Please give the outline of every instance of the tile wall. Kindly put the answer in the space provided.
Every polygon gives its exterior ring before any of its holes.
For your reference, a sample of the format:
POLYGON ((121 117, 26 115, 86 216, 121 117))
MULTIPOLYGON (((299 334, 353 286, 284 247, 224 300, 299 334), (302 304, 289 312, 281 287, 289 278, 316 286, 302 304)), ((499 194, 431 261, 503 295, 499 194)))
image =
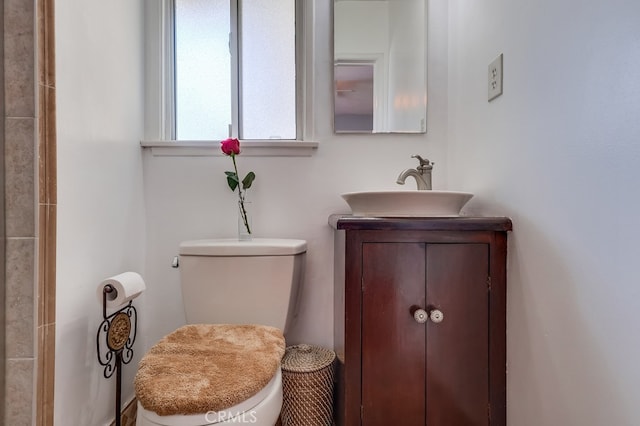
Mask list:
POLYGON ((2 13, 4 24, 2 31, 4 75, 2 91, 4 95, 4 202, 6 241, 5 267, 6 291, 4 303, 5 309, 5 388, 3 422, 11 426, 52 425, 55 312, 55 97, 53 74, 53 0, 4 0, 2 13))
POLYGON ((33 395, 36 349, 34 344, 35 292, 35 252, 36 242, 35 179, 36 103, 34 77, 34 3, 28 0, 4 0, 4 98, 5 102, 4 121, 4 156, 5 178, 4 187, 6 248, 5 261, 6 270, 5 277, 6 292, 5 297, 5 355, 5 402, 4 425, 27 426, 32 425, 34 401, 33 395))
MULTIPOLYGON (((0 424, 3 424, 4 415, 5 375, 5 248, 6 240, 4 222, 5 222, 4 213, 5 210, 4 205, 4 118, 0 122, 0 424)), ((4 55, 0 53, 0 117, 4 117, 4 55)), ((0 20, 0 46, 4 45, 4 20, 0 20)), ((4 4, 0 1, 0 16, 4 16, 4 4)))
POLYGON ((55 353, 56 259, 56 216, 57 210, 56 171, 56 109, 54 37, 54 10, 55 0, 38 0, 36 17, 37 21, 37 50, 38 106, 37 149, 38 155, 37 174, 39 178, 38 187, 38 205, 37 290, 38 298, 36 306, 37 329, 36 400, 36 426, 53 426, 55 353))

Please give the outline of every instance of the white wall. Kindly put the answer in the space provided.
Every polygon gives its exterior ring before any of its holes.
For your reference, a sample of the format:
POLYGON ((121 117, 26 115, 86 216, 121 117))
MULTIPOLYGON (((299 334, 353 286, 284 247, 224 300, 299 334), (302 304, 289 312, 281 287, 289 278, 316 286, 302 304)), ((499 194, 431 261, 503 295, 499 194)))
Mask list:
POLYGON ((426 127, 424 116, 426 97, 425 77, 428 52, 425 46, 425 37, 418 36, 424 33, 426 10, 425 2, 417 0, 403 1, 389 2, 389 73, 388 77, 389 109, 389 128, 407 131, 420 131, 426 127))
MULTIPOLYGON (((96 296, 96 288, 103 278, 128 270, 144 272, 144 212, 142 186, 142 164, 139 143, 143 130, 142 7, 141 2, 126 0, 101 1, 65 0, 56 3, 56 46, 58 157, 58 189, 55 417, 55 425, 102 425, 114 419, 115 377, 106 380, 96 358, 96 332, 103 315, 96 296)), ((132 379, 146 333, 141 333, 135 347, 136 359, 124 368, 123 401, 132 397, 132 379)), ((138 302, 143 329, 146 320, 144 311, 138 302)))
POLYGON ((449 1, 449 187, 476 193, 469 210, 484 214, 506 214, 513 218, 514 231, 510 238, 508 274, 508 424, 522 426, 560 425, 637 425, 640 421, 640 349, 638 309, 639 295, 637 260, 640 230, 638 226, 640 163, 640 24, 640 2, 619 0, 604 2, 568 0, 539 1, 457 0, 449 1), (487 66, 500 52, 504 52, 504 95, 487 103, 487 66))
MULTIPOLYGON (((432 0, 430 5, 429 24, 429 53, 432 58, 429 73, 433 83, 429 88, 429 121, 427 135, 334 135, 332 128, 332 59, 330 2, 316 3, 315 127, 320 147, 311 158, 238 157, 241 175, 252 169, 258 175, 249 195, 253 202, 253 225, 257 238, 262 236, 306 239, 308 243, 307 272, 301 298, 301 316, 287 337, 290 344, 304 342, 333 347, 333 232, 326 221, 331 213, 348 212, 348 207, 338 195, 344 192, 367 189, 396 188, 395 181, 401 170, 417 165, 410 155, 422 154, 435 161, 434 186, 440 189, 446 187, 447 59, 447 27, 446 0, 432 0)), ((144 152, 144 172, 147 219, 147 280, 152 283, 145 294, 150 310, 147 314, 155 322, 148 336, 151 342, 184 323, 177 270, 171 269, 170 264, 181 240, 236 236, 236 195, 227 188, 223 172, 231 168, 231 159, 223 157, 153 157, 149 151, 144 152)))

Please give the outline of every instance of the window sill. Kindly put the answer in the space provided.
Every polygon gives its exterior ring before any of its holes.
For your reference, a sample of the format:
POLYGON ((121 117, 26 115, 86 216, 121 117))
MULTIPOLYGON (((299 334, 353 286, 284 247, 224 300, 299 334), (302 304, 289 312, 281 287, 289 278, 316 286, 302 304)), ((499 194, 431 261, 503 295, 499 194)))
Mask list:
MULTIPOLYGON (((312 156, 318 146, 318 142, 298 141, 249 140, 251 141, 241 141, 242 151, 243 156, 299 157, 305 157, 312 156)), ((166 141, 140 141, 141 148, 150 148, 153 156, 173 156, 177 157, 186 156, 220 156, 224 155, 220 149, 220 143, 217 141, 166 141)))

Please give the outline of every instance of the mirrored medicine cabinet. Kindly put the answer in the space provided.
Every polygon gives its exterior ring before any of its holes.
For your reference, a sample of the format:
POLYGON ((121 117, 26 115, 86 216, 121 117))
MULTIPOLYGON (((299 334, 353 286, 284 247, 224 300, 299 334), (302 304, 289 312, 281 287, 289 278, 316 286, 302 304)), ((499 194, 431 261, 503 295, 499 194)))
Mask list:
POLYGON ((427 91, 427 38, 426 34, 427 0, 334 0, 334 129, 336 133, 422 133, 426 131, 427 91))

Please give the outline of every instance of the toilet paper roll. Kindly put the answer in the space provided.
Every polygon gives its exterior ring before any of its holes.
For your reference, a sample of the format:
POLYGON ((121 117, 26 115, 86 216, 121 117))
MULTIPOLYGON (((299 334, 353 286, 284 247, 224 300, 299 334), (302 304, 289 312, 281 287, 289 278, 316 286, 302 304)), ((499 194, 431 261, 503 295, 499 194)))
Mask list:
POLYGON ((139 296, 146 288, 145 283, 141 275, 135 272, 126 272, 107 278, 101 282, 97 289, 97 294, 100 305, 102 305, 103 299, 103 290, 105 286, 110 285, 116 290, 115 292, 107 293, 107 307, 111 308, 115 308, 120 306, 139 296))

